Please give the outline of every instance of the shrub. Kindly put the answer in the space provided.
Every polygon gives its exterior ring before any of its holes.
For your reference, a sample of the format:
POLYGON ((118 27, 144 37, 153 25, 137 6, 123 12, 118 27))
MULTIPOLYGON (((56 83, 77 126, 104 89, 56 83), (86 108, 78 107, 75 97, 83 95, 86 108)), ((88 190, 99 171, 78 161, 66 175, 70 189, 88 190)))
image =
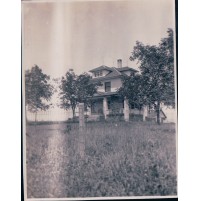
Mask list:
POLYGON ((130 120, 137 121, 143 121, 143 115, 141 114, 130 114, 129 117, 130 120))
POLYGON ((108 114, 107 117, 108 117, 107 120, 110 121, 123 121, 124 119, 124 114, 122 113, 110 113, 112 114, 108 114))

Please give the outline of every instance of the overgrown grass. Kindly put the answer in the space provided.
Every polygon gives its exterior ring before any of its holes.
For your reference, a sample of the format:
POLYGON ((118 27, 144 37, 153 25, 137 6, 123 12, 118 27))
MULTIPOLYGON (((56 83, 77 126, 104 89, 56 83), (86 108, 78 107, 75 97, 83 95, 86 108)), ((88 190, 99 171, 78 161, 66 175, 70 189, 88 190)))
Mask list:
POLYGON ((66 124, 28 126, 27 131, 27 168, 28 190, 28 197, 42 198, 43 197, 88 197, 115 196, 170 195, 176 195, 176 149, 175 124, 163 124, 159 126, 154 123, 141 122, 101 123, 88 123, 85 132, 85 157, 80 157, 78 150, 78 141, 79 137, 78 130, 78 124, 71 124, 71 130, 67 130, 66 124))

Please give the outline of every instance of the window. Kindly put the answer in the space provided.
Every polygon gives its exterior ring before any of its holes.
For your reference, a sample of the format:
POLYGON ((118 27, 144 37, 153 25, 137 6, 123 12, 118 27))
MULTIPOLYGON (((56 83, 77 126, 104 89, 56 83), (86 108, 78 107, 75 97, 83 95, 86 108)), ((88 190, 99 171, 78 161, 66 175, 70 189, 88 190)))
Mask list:
POLYGON ((98 71, 97 71, 94 73, 95 77, 103 76, 102 75, 102 70, 98 71))
POLYGON ((111 82, 105 82, 105 92, 110 92, 111 90, 111 82))

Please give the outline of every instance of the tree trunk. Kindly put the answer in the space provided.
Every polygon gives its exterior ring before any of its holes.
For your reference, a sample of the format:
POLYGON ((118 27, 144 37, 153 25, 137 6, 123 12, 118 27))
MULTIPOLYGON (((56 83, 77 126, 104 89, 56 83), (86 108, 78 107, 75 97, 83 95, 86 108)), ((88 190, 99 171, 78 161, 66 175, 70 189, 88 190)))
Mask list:
POLYGON ((158 102, 156 107, 157 119, 157 124, 159 124, 159 126, 161 122, 160 119, 160 102, 158 102))

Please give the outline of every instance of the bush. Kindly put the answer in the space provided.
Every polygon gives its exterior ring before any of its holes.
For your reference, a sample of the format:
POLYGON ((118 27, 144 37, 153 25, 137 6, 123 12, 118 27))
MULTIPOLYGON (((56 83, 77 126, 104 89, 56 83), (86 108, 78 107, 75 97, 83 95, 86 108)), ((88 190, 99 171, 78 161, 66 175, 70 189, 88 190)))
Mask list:
POLYGON ((138 121, 143 121, 143 115, 141 114, 130 114, 129 118, 131 119, 129 120, 138 121))
POLYGON ((104 122, 105 120, 105 119, 104 115, 100 115, 99 117, 99 121, 104 122))
POLYGON ((122 113, 114 113, 116 114, 112 113, 107 115, 109 117, 113 117, 118 116, 119 117, 123 117, 125 115, 122 113))
POLYGON ((63 122, 65 121, 35 121, 37 122, 33 121, 27 121, 27 125, 45 125, 58 124, 63 122))
POLYGON ((156 122, 156 118, 154 117, 146 117, 146 121, 152 122, 156 122))
POLYGON ((113 120, 111 121, 123 121, 124 119, 124 114, 122 113, 110 113, 112 114, 108 114, 107 117, 108 117, 107 120, 109 121, 113 120))

